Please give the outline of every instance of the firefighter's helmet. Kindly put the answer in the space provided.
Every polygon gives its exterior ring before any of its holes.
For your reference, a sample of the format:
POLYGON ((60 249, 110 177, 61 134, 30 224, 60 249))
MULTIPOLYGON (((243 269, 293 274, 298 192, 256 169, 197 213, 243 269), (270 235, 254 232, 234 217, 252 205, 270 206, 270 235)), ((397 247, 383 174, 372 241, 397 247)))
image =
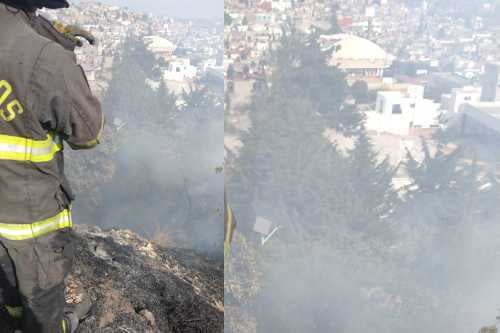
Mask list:
POLYGON ((70 6, 67 0, 0 0, 1 2, 10 6, 15 7, 21 9, 31 9, 44 8, 55 9, 66 8, 70 6))

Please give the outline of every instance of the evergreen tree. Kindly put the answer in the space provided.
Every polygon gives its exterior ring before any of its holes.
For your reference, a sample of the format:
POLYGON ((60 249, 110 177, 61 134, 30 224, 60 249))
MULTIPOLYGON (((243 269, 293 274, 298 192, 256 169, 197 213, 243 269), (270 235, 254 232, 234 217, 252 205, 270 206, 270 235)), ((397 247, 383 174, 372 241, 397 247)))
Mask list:
POLYGON ((328 31, 329 34, 337 34, 342 33, 342 30, 338 22, 338 18, 337 14, 338 6, 339 5, 335 4, 331 7, 332 16, 331 14, 330 25, 330 27, 328 31))
POLYGON ((233 65, 231 65, 233 64, 229 65, 227 72, 227 76, 229 80, 235 79, 234 78, 235 74, 235 70, 233 65))
POLYGON ((223 163, 224 157, 224 152, 222 144, 224 133, 224 113, 222 100, 206 88, 196 85, 189 93, 185 92, 183 98, 185 103, 183 107, 175 121, 176 126, 175 137, 175 149, 177 153, 181 176, 184 186, 183 195, 188 203, 187 214, 184 221, 184 226, 193 239, 211 241, 217 244, 204 244, 208 246, 216 246, 222 242, 221 216, 217 213, 217 209, 223 207, 223 183, 220 175, 215 172, 215 168, 223 163))
POLYGON ((412 183, 408 186, 403 210, 406 210, 408 219, 414 223, 431 226, 437 230, 438 234, 443 233, 449 234, 450 230, 456 230, 466 224, 473 222, 471 213, 473 209, 479 209, 483 206, 478 200, 479 190, 481 183, 479 176, 479 170, 476 162, 464 163, 464 149, 457 148, 450 152, 444 153, 443 147, 439 146, 433 156, 427 143, 423 141, 422 145, 423 159, 419 163, 409 151, 405 166, 412 183))
POLYGON ((343 156, 336 147, 323 136, 324 131, 332 125, 348 136, 363 131, 360 124, 363 118, 354 110, 342 107, 346 84, 343 75, 337 70, 326 65, 325 56, 313 40, 304 46, 296 35, 284 38, 284 46, 274 54, 276 67, 269 85, 255 91, 249 113, 252 125, 250 132, 243 136, 243 146, 238 165, 240 169, 232 183, 235 194, 230 195, 235 202, 235 211, 242 209, 247 217, 239 219, 241 226, 250 230, 254 219, 251 209, 242 207, 254 203, 263 206, 273 203, 275 209, 268 207, 263 209, 273 211, 280 222, 289 226, 287 233, 291 237, 325 237, 334 230, 332 223, 345 227, 357 225, 359 232, 362 225, 375 221, 388 212, 390 205, 384 206, 383 201, 388 200, 392 189, 390 185, 391 172, 386 163, 376 163, 373 148, 363 133, 350 159, 343 156), (378 213, 369 220, 359 217, 353 218, 357 213, 353 208, 357 209, 364 204, 375 206, 363 207, 362 211, 378 213), (378 199, 357 201, 358 196, 363 197, 363 193, 377 193, 378 199), (368 178, 367 183, 358 182, 359 174, 368 178), (351 167, 364 158, 363 164, 356 169, 351 167), (354 202, 360 203, 355 208, 354 202), (372 185, 376 188, 368 190, 372 185))
POLYGON ((151 112, 157 111, 157 102, 155 90, 148 83, 149 78, 148 73, 151 73, 155 63, 154 58, 140 56, 148 53, 143 44, 141 47, 141 42, 130 40, 124 45, 124 52, 122 57, 113 69, 111 82, 103 101, 103 107, 109 119, 117 117, 124 121, 130 126, 139 128, 147 123, 151 123, 152 117, 151 112))
POLYGON ((177 117, 179 110, 177 104, 178 99, 175 93, 170 91, 167 86, 164 80, 161 80, 157 92, 156 99, 158 103, 158 119, 156 120, 157 124, 160 124, 163 128, 167 128, 171 129, 175 127, 175 118, 177 117))
MULTIPOLYGON (((255 88, 251 104, 248 108, 251 126, 241 137, 243 145, 228 184, 228 194, 232 201, 232 207, 238 219, 238 230, 250 238, 256 233, 251 232, 257 214, 268 218, 276 225, 284 226, 263 250, 268 249, 267 258, 260 258, 256 266, 263 271, 263 286, 269 285, 259 296, 257 307, 265 310, 256 313, 262 331, 302 332, 313 327, 322 332, 341 331, 362 331, 374 327, 361 320, 355 323, 343 317, 341 309, 357 309, 367 302, 359 297, 359 288, 350 290, 349 284, 331 284, 332 280, 338 281, 332 271, 345 273, 350 277, 371 275, 372 271, 364 261, 358 264, 361 251, 372 262, 380 250, 374 244, 383 237, 387 237, 388 219, 398 202, 391 184, 394 171, 386 161, 380 161, 362 126, 363 118, 355 109, 343 106, 347 86, 343 74, 336 68, 327 66, 326 57, 315 41, 294 32, 284 37, 282 47, 274 52, 271 64, 273 72, 268 81, 255 88), (332 127, 345 136, 356 138, 355 147, 345 153, 345 148, 331 143, 323 133, 332 127), (282 300, 292 305, 283 310, 282 300), (286 321, 286 317, 300 319, 286 321)), ((385 322, 376 332, 388 332, 385 322)))
POLYGON ((232 24, 232 17, 226 12, 224 12, 224 25, 229 26, 232 24))
POLYGON ((390 166, 388 158, 381 161, 365 131, 363 129, 356 139, 354 147, 350 152, 349 159, 349 181, 351 185, 351 195, 354 200, 348 203, 351 217, 351 224, 354 230, 363 230, 370 233, 377 233, 382 226, 380 222, 391 215, 392 211, 398 202, 398 197, 392 186, 392 182, 396 169, 390 166))
POLYGON ((223 161, 222 141, 223 131, 223 105, 208 89, 193 89, 192 93, 182 96, 186 106, 180 111, 177 105, 177 96, 169 91, 164 81, 153 81, 154 71, 158 64, 141 42, 131 40, 126 43, 122 58, 113 69, 113 78, 104 101, 104 107, 110 119, 109 113, 125 122, 126 126, 120 130, 120 145, 116 154, 116 169, 113 181, 103 186, 104 198, 102 209, 96 210, 96 216, 100 217, 103 225, 110 226, 119 221, 121 226, 129 227, 149 236, 159 224, 162 230, 167 229, 174 241, 191 242, 197 246, 203 245, 203 249, 213 248, 222 233, 217 208, 222 206, 222 182, 213 169, 223 161), (136 209, 130 210, 132 204, 136 209))
POLYGON ((355 99, 357 104, 358 103, 360 104, 368 102, 368 98, 369 90, 368 84, 364 81, 358 80, 351 86, 351 93, 355 99))
POLYGON ((344 108, 343 104, 347 90, 347 86, 344 74, 334 67, 328 65, 326 60, 328 55, 321 50, 314 36, 306 37, 292 29, 291 35, 285 34, 281 42, 281 46, 273 55, 275 70, 271 79, 275 92, 283 96, 302 98, 311 102, 311 112, 321 114, 331 127, 335 128, 347 134, 353 134, 359 129, 364 117, 357 110, 344 108))

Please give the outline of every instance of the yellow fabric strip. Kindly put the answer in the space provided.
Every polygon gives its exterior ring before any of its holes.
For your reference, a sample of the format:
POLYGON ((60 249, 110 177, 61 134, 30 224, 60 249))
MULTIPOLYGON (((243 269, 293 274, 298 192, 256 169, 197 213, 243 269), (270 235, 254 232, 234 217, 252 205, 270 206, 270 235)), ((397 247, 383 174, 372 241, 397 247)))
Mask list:
POLYGON ((63 333, 67 333, 67 325, 66 320, 63 319, 61 323, 62 327, 62 331, 63 333))
POLYGON ((232 210, 229 205, 229 204, 226 203, 226 207, 225 208, 226 212, 225 217, 225 221, 226 227, 225 225, 224 246, 224 253, 225 257, 229 254, 232 238, 234 226, 234 216, 232 210))
POLYGON ((101 143, 101 139, 104 131, 105 122, 104 115, 101 119, 101 125, 98 133, 95 139, 93 139, 83 144, 79 145, 72 144, 72 148, 81 149, 86 149, 93 148, 100 144, 101 143))
POLYGON ((62 145, 55 142, 52 136, 47 134, 47 140, 38 140, 6 135, 0 135, 0 160, 24 161, 38 163, 48 162, 54 159, 56 153, 62 150, 62 145))
POLYGON ((5 307, 10 316, 15 319, 21 319, 23 315, 23 308, 22 306, 16 307, 6 305, 5 307))
POLYGON ((227 243, 231 243, 231 241, 233 230, 233 214, 232 210, 228 205, 227 210, 227 231, 225 236, 225 240, 227 243))
POLYGON ((47 234, 54 231, 66 228, 71 228, 73 225, 71 217, 71 213, 69 210, 65 210, 53 217, 48 219, 30 224, 0 224, 0 237, 11 240, 23 240, 36 238, 47 234))

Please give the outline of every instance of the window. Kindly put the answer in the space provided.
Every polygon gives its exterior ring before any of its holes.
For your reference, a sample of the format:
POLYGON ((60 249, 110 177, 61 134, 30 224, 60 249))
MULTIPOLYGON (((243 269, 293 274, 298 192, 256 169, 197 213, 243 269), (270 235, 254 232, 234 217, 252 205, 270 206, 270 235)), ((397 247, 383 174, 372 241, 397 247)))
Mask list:
POLYGON ((399 104, 394 104, 392 107, 392 114, 402 114, 402 112, 401 105, 399 104))

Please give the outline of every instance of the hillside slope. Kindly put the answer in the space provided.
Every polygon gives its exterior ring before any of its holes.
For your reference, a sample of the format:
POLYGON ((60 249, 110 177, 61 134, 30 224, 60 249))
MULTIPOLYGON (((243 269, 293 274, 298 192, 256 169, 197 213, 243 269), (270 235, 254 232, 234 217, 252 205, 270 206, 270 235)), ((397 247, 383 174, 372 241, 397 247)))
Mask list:
POLYGON ((78 301, 79 294, 75 294, 75 290, 83 289, 88 291, 95 303, 91 316, 85 320, 81 327, 80 333, 137 332, 185 333, 194 332, 223 332, 224 320, 223 282, 224 274, 222 266, 217 264, 190 250, 158 247, 127 230, 114 230, 104 231, 96 227, 81 226, 76 228, 77 247, 75 264, 73 273, 69 280, 67 297, 69 302, 78 301))

